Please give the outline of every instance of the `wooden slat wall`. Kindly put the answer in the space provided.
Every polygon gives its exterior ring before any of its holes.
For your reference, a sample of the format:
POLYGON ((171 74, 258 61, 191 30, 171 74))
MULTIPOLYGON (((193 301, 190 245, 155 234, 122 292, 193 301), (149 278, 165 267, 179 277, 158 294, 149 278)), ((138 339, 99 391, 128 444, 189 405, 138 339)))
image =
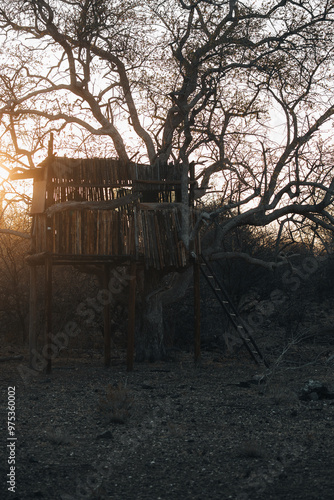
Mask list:
POLYGON ((129 216, 125 211, 123 212, 100 210, 85 210, 83 211, 75 210, 61 212, 54 214, 48 221, 51 227, 52 243, 52 249, 47 248, 46 241, 46 218, 43 214, 36 216, 35 237, 36 253, 41 253, 50 250, 53 254, 72 255, 101 255, 106 256, 135 255, 135 248, 134 233, 133 229, 134 223, 133 215, 129 216))
MULTIPOLYGON (((134 214, 127 211, 105 210, 75 210, 56 213, 47 221, 51 228, 52 253, 64 255, 127 256, 136 256, 136 245, 139 257, 143 259, 147 268, 184 267, 187 263, 186 251, 184 245, 179 236, 180 228, 180 209, 173 208, 159 210, 138 210, 136 214, 137 233, 138 241, 135 243, 135 223, 134 214)), ((36 253, 41 253, 48 250, 46 240, 46 218, 44 214, 35 216, 36 253)))
POLYGON ((48 205, 69 201, 105 201, 129 194, 129 189, 133 188, 138 192, 144 190, 161 190, 162 201, 172 201, 173 181, 178 185, 181 178, 181 166, 167 165, 154 166, 146 165, 140 165, 132 163, 126 164, 114 159, 83 159, 55 158, 48 163, 48 176, 46 197, 49 201, 48 205), (159 181, 163 181, 160 186, 159 181))
POLYGON ((157 269, 161 269, 165 267, 183 267, 187 264, 186 251, 183 242, 179 239, 180 221, 180 213, 176 208, 157 210, 139 210, 137 213, 137 220, 138 244, 139 255, 143 257, 147 267, 153 267, 157 269))
MULTIPOLYGON (((132 202, 121 207, 103 210, 86 208, 62 210, 54 213, 47 219, 45 214, 34 214, 35 226, 36 254, 48 251, 58 255, 121 256, 138 257, 144 261, 147 268, 184 267, 187 263, 186 251, 183 243, 180 239, 180 208, 175 204, 143 204, 135 207, 132 202), (47 239, 47 225, 51 225, 51 231, 47 239)), ((46 196, 49 201, 48 206, 68 201, 109 201, 145 189, 161 190, 161 201, 172 201, 173 180, 178 186, 181 178, 181 167, 167 165, 156 167, 132 164, 123 164, 117 160, 103 159, 90 159, 74 160, 63 158, 54 158, 47 166, 50 174, 46 196), (159 180, 166 184, 160 186, 159 180)))

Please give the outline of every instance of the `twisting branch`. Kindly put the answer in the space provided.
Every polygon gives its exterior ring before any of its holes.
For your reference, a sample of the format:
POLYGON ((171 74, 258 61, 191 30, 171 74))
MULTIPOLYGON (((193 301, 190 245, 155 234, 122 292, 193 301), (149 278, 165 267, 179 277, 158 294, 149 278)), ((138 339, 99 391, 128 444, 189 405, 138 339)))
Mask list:
POLYGON ((9 229, 1 229, 0 227, 0 234, 7 234, 25 239, 31 239, 31 235, 28 233, 26 233, 9 229))

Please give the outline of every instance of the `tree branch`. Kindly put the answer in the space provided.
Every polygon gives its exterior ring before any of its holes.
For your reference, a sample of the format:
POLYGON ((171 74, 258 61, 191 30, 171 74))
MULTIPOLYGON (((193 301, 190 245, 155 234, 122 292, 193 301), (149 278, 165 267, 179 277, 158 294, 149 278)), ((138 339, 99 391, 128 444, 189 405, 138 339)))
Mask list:
POLYGON ((26 239, 31 239, 31 235, 29 233, 25 233, 18 231, 7 229, 0 229, 0 234, 7 234, 18 237, 26 239))
POLYGON ((267 262, 257 258, 252 257, 248 254, 241 252, 224 252, 214 250, 206 255, 209 260, 232 259, 241 259, 245 261, 250 264, 262 267, 270 271, 289 264, 288 260, 284 260, 277 262, 267 262))

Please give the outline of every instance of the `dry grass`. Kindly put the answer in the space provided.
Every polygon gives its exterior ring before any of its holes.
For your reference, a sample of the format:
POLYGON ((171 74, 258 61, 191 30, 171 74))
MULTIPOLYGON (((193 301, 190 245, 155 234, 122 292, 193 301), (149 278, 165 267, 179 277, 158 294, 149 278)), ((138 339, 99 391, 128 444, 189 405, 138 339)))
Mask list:
POLYGON ((71 439, 69 435, 68 434, 63 432, 59 429, 55 429, 48 432, 46 432, 46 437, 52 444, 57 445, 71 444, 71 439))

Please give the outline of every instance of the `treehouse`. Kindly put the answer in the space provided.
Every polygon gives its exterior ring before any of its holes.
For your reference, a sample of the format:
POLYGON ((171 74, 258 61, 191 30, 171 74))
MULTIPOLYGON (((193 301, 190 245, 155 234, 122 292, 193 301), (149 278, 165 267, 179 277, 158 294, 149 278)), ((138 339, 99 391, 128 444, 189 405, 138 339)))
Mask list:
MULTIPOLYGON (((52 354, 57 346, 50 344, 52 337, 52 269, 54 265, 87 265, 102 266, 103 289, 108 295, 111 268, 120 265, 129 265, 129 308, 127 350, 127 369, 133 370, 137 267, 162 271, 181 270, 190 264, 190 254, 180 236, 192 230, 192 224, 196 222, 193 210, 185 210, 187 205, 194 206, 194 165, 189 166, 188 178, 184 176, 183 165, 164 165, 152 166, 121 162, 114 159, 79 159, 59 158, 49 151, 49 155, 38 168, 12 173, 12 180, 34 178, 31 212, 32 220, 32 246, 27 261, 30 265, 30 299, 29 332, 30 364, 34 368, 33 362, 37 347, 37 266, 45 266, 45 322, 43 355, 47 373, 51 370, 52 354)), ((198 236, 193 243, 196 258, 193 262, 194 270, 194 347, 195 361, 200 357, 200 274, 201 272, 240 339, 254 360, 268 365, 257 346, 246 323, 239 317, 238 312, 210 264, 200 252, 200 242, 198 236)), ((109 367, 111 360, 110 300, 103 300, 104 314, 104 347, 105 365, 109 367)))
MULTIPOLYGON (((32 239, 31 252, 27 259, 31 269, 30 312, 30 353, 36 348, 36 320, 37 312, 36 289, 36 266, 44 265, 46 270, 46 316, 45 345, 49 342, 52 326, 52 266, 57 265, 84 265, 91 264, 104 266, 105 288, 107 288, 110 269, 113 265, 129 264, 134 278, 130 283, 129 304, 128 369, 132 369, 134 346, 134 314, 135 308, 136 266, 142 266, 147 269, 178 270, 189 265, 189 255, 181 238, 182 210, 181 189, 182 165, 166 165, 150 166, 133 163, 123 163, 114 159, 74 159, 57 157, 49 150, 49 155, 38 168, 12 173, 12 180, 33 178, 33 196, 31 209, 32 223, 32 239)), ((110 328, 109 307, 107 303, 104 314, 105 364, 110 364, 110 328)), ((193 172, 188 181, 189 199, 193 200, 193 172)), ((51 358, 49 357, 47 370, 51 370, 51 358)))
POLYGON ((180 237, 181 229, 181 166, 166 165, 159 168, 132 163, 126 164, 110 159, 73 159, 51 156, 44 161, 40 167, 11 177, 15 179, 33 177, 34 187, 31 214, 33 218, 31 256, 27 259, 32 263, 42 263, 48 255, 54 264, 67 264, 82 262, 114 262, 124 260, 135 260, 142 263, 147 268, 180 268, 187 265, 187 252, 180 237))

